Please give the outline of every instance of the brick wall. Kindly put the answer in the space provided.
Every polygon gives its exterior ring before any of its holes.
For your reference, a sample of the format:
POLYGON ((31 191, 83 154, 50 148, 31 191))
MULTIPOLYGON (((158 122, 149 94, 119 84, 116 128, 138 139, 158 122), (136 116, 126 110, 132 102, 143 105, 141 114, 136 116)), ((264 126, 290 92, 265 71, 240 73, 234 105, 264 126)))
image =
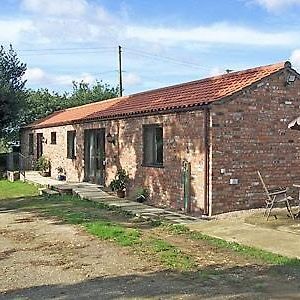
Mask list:
MULTIPOLYGON (((47 142, 44 146, 44 155, 50 158, 53 178, 57 175, 56 167, 61 166, 66 169, 68 181, 82 181, 84 177, 84 129, 105 128, 107 134, 118 135, 117 144, 106 143, 106 158, 105 181, 107 186, 114 177, 117 167, 120 166, 128 171, 131 179, 129 191, 132 195, 139 186, 149 187, 151 194, 150 202, 158 206, 164 206, 179 209, 183 209, 182 178, 181 162, 185 159, 191 162, 191 168, 192 178, 191 185, 192 207, 193 212, 198 213, 203 210, 204 198, 204 140, 203 111, 190 112, 132 118, 110 121, 105 121, 48 128, 34 130, 36 142, 36 133, 42 132, 47 142), (164 168, 142 167, 142 159, 143 155, 142 128, 143 124, 162 124, 164 137, 164 168), (66 158, 67 148, 67 138, 65 133, 69 130, 76 130, 77 148, 77 155, 75 160, 66 158), (50 145, 50 136, 52 131, 57 132, 57 145, 50 145)), ((28 157, 28 135, 30 131, 26 130, 22 134, 22 152, 28 157)), ((30 158, 34 161, 35 155, 30 158)))
POLYGON ((239 96, 235 100, 219 105, 212 105, 212 125, 211 132, 212 154, 212 189, 211 200, 213 204, 212 213, 217 213, 263 206, 265 196, 256 171, 260 170, 268 187, 290 186, 294 183, 300 183, 300 132, 288 129, 288 123, 300 115, 300 80, 296 80, 293 86, 284 86, 286 74, 281 74, 268 79, 259 84, 251 90, 239 96), (229 184, 230 179, 238 179, 238 184, 234 185, 229 184))

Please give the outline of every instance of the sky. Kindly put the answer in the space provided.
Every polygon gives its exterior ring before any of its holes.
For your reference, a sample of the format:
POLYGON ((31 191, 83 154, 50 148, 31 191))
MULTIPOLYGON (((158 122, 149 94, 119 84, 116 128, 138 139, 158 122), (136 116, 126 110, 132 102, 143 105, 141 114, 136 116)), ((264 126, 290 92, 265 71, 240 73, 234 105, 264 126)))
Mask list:
POLYGON ((300 0, 147 0, 1 0, 0 5, 0 43, 7 48, 11 43, 23 63, 27 64, 26 78, 28 87, 33 89, 44 88, 59 92, 72 91, 72 81, 83 81, 92 84, 98 79, 113 86, 118 85, 118 45, 122 45, 123 79, 124 95, 221 74, 228 69, 235 71, 252 67, 290 60, 296 70, 300 70, 300 0))

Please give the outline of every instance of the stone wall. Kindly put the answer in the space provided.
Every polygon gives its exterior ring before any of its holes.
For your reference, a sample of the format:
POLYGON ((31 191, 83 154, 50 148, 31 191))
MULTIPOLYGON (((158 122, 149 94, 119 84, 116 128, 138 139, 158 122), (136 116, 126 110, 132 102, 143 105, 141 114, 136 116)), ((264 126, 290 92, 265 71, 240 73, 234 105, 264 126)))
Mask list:
POLYGON ((300 183, 300 132, 288 129, 289 122, 299 116, 300 100, 300 79, 288 87, 285 83, 286 74, 281 74, 263 81, 252 89, 233 100, 219 105, 212 105, 212 126, 211 130, 212 156, 212 189, 211 200, 213 204, 212 210, 213 214, 230 211, 263 206, 265 197, 263 189, 257 174, 257 170, 261 171, 266 183, 269 187, 287 186, 291 187, 296 182, 300 183))

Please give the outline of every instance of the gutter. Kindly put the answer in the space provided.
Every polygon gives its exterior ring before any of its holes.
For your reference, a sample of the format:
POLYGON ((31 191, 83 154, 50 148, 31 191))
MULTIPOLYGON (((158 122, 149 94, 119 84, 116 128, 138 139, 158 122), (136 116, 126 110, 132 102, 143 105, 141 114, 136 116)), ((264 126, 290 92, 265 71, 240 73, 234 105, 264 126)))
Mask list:
POLYGON ((209 190, 210 192, 210 108, 207 104, 204 108, 204 122, 203 126, 204 132, 204 208, 203 212, 205 215, 209 215, 210 207, 210 200, 209 202, 210 195, 209 190))

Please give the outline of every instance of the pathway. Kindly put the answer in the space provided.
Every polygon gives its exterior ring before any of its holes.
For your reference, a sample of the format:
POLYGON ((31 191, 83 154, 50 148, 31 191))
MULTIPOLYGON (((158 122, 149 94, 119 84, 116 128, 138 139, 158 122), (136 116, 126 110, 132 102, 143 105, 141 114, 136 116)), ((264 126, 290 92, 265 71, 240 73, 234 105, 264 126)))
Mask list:
POLYGON ((204 221, 202 219, 189 216, 168 210, 169 209, 158 208, 124 198, 122 199, 104 192, 99 185, 83 182, 79 183, 65 182, 46 177, 42 177, 38 172, 32 171, 26 173, 26 181, 41 185, 57 191, 61 193, 71 193, 78 196, 83 199, 90 200, 96 202, 103 203, 109 207, 117 208, 136 216, 151 219, 162 219, 175 224, 187 224, 204 221))
POLYGON ((256 225, 245 223, 243 216, 233 218, 217 220, 212 220, 208 222, 204 222, 195 224, 189 224, 188 226, 191 230, 200 231, 208 235, 226 240, 231 242, 235 242, 249 246, 266 250, 267 251, 293 258, 298 257, 300 260, 300 235, 294 232, 272 229, 256 225))

